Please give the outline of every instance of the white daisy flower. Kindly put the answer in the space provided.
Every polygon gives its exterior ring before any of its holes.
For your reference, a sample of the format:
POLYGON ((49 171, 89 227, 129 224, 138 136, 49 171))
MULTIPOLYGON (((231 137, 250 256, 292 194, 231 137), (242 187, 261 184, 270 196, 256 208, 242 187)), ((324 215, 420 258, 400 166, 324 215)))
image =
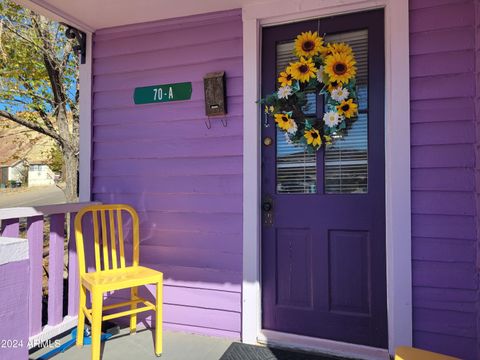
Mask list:
POLYGON ((280 99, 287 99, 293 92, 291 87, 287 85, 288 86, 280 87, 277 92, 279 100, 280 99))
POLYGON ((293 141, 292 141, 288 132, 285 132, 284 134, 286 143, 290 145, 293 144, 293 141))
POLYGON ((341 122, 342 118, 337 112, 333 111, 328 111, 330 112, 325 113, 323 119, 326 125, 331 128, 337 125, 341 122))
POLYGON ((316 76, 319 83, 323 83, 323 81, 324 67, 322 66, 321 65, 317 71, 316 76))
POLYGON ((286 131, 290 134, 295 135, 298 129, 298 127, 295 121, 292 118, 291 123, 291 127, 286 131))
POLYGON ((332 99, 333 99, 338 102, 341 102, 345 100, 349 97, 350 94, 348 89, 342 87, 338 87, 334 89, 331 94, 332 99))

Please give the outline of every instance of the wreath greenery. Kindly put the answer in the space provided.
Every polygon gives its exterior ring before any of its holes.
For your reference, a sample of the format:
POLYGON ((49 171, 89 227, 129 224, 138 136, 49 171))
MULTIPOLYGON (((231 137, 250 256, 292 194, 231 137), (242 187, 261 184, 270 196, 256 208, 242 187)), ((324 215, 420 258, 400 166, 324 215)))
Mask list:
POLYGON ((299 34, 295 41, 294 53, 298 60, 289 64, 280 74, 278 78, 279 85, 277 91, 260 100, 265 106, 265 114, 274 118, 277 125, 285 134, 287 142, 306 147, 310 151, 316 151, 326 144, 330 144, 348 129, 349 124, 356 119, 358 108, 355 80, 357 70, 354 52, 348 44, 342 43, 325 43, 323 38, 316 33, 310 31, 299 34), (308 117, 305 113, 307 102, 307 94, 312 92, 318 93, 324 96, 325 106, 325 111, 321 119, 308 117))

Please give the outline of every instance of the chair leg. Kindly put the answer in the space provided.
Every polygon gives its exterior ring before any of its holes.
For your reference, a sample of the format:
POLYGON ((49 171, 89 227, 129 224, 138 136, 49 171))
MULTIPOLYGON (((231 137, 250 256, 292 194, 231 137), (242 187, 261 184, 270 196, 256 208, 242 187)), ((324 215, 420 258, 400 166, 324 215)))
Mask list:
POLYGON ((101 291, 94 289, 92 292, 92 327, 91 331, 92 345, 92 360, 100 360, 101 342, 101 337, 102 317, 103 295, 101 291))
POLYGON ((77 347, 83 347, 84 337, 85 315, 85 314, 83 310, 86 306, 86 288, 82 285, 80 285, 79 296, 79 306, 78 315, 77 336, 76 343, 77 347))
MULTIPOLYGON (((137 314, 131 314, 130 317, 130 334, 132 334, 136 332, 137 320, 137 314)), ((131 300, 134 300, 138 295, 138 287, 135 287, 131 288, 131 300)), ((136 302, 135 304, 131 304, 130 308, 131 310, 136 309, 136 302)))
POLYGON ((155 352, 157 356, 161 356, 162 352, 163 332, 163 328, 162 330, 163 324, 162 312, 163 302, 163 281, 156 283, 156 309, 155 313, 156 317, 155 343, 155 352))

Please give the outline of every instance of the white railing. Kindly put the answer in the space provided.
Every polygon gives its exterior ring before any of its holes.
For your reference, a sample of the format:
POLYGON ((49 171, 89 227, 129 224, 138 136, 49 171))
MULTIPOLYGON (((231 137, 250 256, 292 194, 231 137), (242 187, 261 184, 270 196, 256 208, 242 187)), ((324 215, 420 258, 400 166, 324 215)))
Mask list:
POLYGON ((13 238, 26 237, 28 241, 30 270, 29 289, 29 346, 33 347, 58 335, 76 326, 78 307, 78 273, 73 223, 76 213, 85 206, 94 203, 71 203, 65 204, 28 207, 6 208, 0 209, 0 236, 13 238), (42 325, 43 293, 43 258, 48 258, 48 324, 42 325), (65 255, 65 246, 68 246, 68 302, 67 309, 64 309, 64 277, 65 255), (48 248, 44 248, 44 228, 50 226, 48 237, 49 242, 48 248), (69 233, 65 237, 65 229, 69 229, 69 233), (68 219, 68 213, 70 224, 65 224, 68 219))

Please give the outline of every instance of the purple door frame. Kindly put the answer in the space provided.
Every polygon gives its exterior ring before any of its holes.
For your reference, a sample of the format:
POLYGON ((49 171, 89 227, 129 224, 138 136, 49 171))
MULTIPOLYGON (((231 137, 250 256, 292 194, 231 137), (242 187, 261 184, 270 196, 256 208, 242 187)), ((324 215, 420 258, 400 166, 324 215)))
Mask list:
MULTIPOLYGON (((383 348, 388 347, 386 296, 385 203, 384 104, 384 44, 383 9, 368 12, 346 15, 267 28, 263 29, 262 68, 262 97, 274 91, 276 84, 276 44, 281 41, 290 40, 301 32, 311 30, 329 34, 368 29, 368 194, 341 194, 329 195, 323 193, 323 149, 317 155, 317 194, 276 194, 276 146, 262 147, 262 196, 273 201, 273 226, 262 226, 262 320, 264 329, 360 344, 383 348)), ((262 139, 267 136, 275 139, 275 126, 262 127, 262 139)), ((317 116, 324 110, 319 105, 317 116)))

